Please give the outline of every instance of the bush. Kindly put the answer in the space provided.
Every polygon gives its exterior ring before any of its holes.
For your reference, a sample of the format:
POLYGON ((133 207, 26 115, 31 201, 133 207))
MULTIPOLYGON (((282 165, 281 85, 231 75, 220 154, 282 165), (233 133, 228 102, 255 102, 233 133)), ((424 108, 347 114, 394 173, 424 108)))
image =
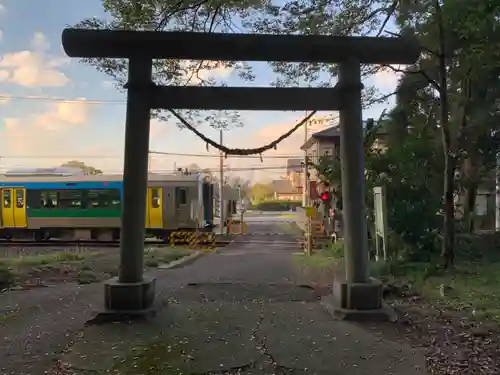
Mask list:
POLYGON ((272 200, 266 200, 268 201, 263 201, 257 204, 256 207, 257 210, 268 211, 288 211, 293 208, 300 207, 303 203, 299 201, 272 200))
POLYGON ((0 288, 6 288, 10 286, 14 283, 15 279, 15 275, 13 271, 7 265, 0 263, 0 288))
POLYGON ((344 241, 340 240, 336 242, 332 244, 331 244, 323 251, 326 256, 336 259, 343 259, 344 257, 344 241))

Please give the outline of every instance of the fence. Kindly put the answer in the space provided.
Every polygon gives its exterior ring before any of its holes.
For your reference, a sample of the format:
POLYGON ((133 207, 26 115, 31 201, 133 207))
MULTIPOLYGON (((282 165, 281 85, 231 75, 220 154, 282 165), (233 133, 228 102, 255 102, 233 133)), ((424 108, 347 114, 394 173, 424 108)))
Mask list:
POLYGON ((170 244, 172 247, 178 245, 187 245, 190 249, 201 248, 207 248, 211 250, 215 249, 216 245, 215 233, 205 232, 196 232, 178 231, 170 233, 170 244))

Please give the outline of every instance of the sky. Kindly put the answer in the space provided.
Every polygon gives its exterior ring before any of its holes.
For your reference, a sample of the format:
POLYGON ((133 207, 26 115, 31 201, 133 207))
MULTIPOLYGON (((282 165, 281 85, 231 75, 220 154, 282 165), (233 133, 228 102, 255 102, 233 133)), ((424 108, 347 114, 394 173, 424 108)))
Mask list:
MULTIPOLYGON (((65 55, 61 45, 61 33, 64 28, 89 17, 106 17, 100 0, 0 0, 0 172, 17 167, 55 167, 69 160, 79 160, 109 173, 120 173, 123 169, 124 132, 125 128, 125 94, 117 90, 110 78, 95 69, 65 55)), ((150 170, 154 172, 172 172, 174 168, 187 166, 194 163, 202 167, 216 170, 219 166, 218 153, 213 149, 206 150, 206 144, 186 129, 180 129, 172 122, 163 122, 153 119, 151 123, 150 142, 150 170), (193 154, 188 156, 174 154, 193 154)), ((285 132, 305 116, 305 112, 248 111, 241 114, 244 127, 231 127, 223 133, 224 144, 230 147, 258 147, 270 142, 285 132)), ((273 150, 255 158, 237 158, 228 156, 224 161, 225 175, 238 176, 255 181, 275 179, 283 175, 287 157, 301 157, 300 145, 305 141, 304 131, 300 130, 273 150)), ((377 86, 382 94, 392 92, 396 86, 398 77, 392 71, 383 71, 367 79, 366 84, 377 86)), ((248 86, 234 71, 226 68, 203 72, 230 86, 248 86)), ((253 86, 268 86, 277 76, 263 63, 252 64, 256 75, 253 86)), ((310 133, 327 127, 331 123, 324 118, 336 117, 338 113, 318 113, 319 125, 310 125, 310 133)), ((364 109, 363 118, 378 118, 383 109, 391 107, 391 102, 364 109)), ((219 140, 219 131, 211 128, 209 124, 201 124, 198 129, 214 140, 219 140)))

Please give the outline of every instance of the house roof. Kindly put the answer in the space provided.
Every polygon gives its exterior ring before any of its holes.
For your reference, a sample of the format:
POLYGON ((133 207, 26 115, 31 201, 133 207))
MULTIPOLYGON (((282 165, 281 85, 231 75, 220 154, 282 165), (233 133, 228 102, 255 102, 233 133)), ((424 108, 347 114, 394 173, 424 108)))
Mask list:
POLYGON ((340 128, 337 126, 333 126, 312 134, 310 138, 301 146, 301 150, 304 150, 309 148, 320 139, 327 139, 340 137, 340 128))
POLYGON ((280 194, 299 194, 300 192, 298 189, 293 186, 291 181, 289 180, 273 180, 272 182, 273 188, 275 193, 280 194))
MULTIPOLYGON (((301 146, 301 150, 305 150, 311 147, 315 143, 319 140, 327 140, 336 138, 340 137, 340 127, 337 125, 330 127, 318 132, 312 134, 310 138, 301 146)), ((381 129, 377 132, 381 134, 386 134, 385 129, 381 129)), ((366 127, 366 120, 363 120, 362 123, 364 130, 366 127)))

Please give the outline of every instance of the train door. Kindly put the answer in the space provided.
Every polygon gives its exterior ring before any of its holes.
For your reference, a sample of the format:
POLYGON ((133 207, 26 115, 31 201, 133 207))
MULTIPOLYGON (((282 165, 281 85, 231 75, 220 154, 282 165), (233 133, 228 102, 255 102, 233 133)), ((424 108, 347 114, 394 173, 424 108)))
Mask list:
POLYGON ((146 228, 150 228, 150 213, 151 207, 150 209, 151 195, 151 188, 149 188, 147 189, 146 206, 145 227, 146 228))
POLYGON ((4 188, 2 191, 2 223, 4 228, 23 228, 27 226, 26 211, 26 190, 23 188, 4 188))
POLYGON ((149 188, 148 191, 148 223, 150 228, 163 228, 163 219, 162 196, 162 188, 158 188, 149 188))

